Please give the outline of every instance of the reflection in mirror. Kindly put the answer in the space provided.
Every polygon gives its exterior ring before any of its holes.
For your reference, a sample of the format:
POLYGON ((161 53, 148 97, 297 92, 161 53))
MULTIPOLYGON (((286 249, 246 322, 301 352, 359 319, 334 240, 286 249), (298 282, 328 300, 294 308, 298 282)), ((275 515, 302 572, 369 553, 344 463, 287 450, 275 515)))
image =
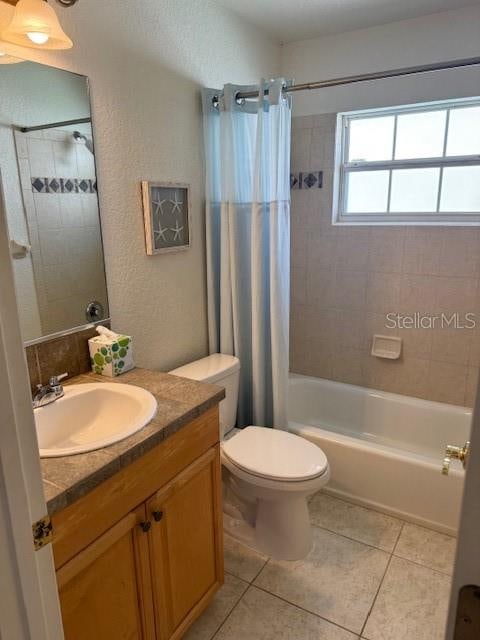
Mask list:
POLYGON ((108 317, 108 305, 98 203, 92 126, 87 78, 69 72, 29 62, 12 65, 0 65, 0 176, 8 226, 22 333, 25 341, 33 341, 48 335, 69 330, 108 317))

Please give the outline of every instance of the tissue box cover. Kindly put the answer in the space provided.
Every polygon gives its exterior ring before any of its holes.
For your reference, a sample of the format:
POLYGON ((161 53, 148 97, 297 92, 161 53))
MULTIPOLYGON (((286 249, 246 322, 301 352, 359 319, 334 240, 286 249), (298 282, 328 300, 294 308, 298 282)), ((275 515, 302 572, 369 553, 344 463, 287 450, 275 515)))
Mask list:
POLYGON ((114 377, 134 368, 132 341, 131 336, 122 335, 116 340, 106 342, 100 336, 89 339, 89 347, 92 370, 95 373, 110 377, 114 377))

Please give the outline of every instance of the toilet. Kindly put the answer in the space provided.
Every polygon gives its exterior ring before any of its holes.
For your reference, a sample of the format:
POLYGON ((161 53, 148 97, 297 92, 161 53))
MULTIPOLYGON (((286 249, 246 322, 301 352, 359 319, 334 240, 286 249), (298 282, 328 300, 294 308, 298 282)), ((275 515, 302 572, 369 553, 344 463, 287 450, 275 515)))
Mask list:
POLYGON ((249 426, 241 430, 235 428, 239 386, 240 361, 236 357, 223 354, 214 354, 173 370, 171 374, 224 387, 226 396, 220 404, 220 429, 223 493, 224 525, 226 532, 247 545, 275 559, 296 560, 304 558, 312 548, 312 534, 307 499, 328 482, 330 475, 328 460, 322 450, 312 443, 294 434, 282 430, 256 426, 249 426))

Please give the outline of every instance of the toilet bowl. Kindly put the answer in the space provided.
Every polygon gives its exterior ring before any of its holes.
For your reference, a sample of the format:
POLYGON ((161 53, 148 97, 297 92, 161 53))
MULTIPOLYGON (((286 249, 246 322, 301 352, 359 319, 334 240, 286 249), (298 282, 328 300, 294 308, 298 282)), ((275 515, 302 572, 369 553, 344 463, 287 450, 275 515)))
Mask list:
POLYGON ((224 514, 224 528, 230 535, 261 552, 276 559, 297 560, 306 556, 312 547, 312 534, 307 499, 328 482, 330 475, 328 460, 322 450, 312 443, 296 435, 282 430, 256 426, 250 426, 236 432, 233 436, 224 438, 235 425, 237 406, 240 363, 236 357, 222 354, 215 354, 171 371, 171 374, 220 385, 225 388, 226 397, 220 404, 220 429, 224 514))
POLYGON ((308 554, 312 545, 312 537, 307 498, 317 492, 329 480, 330 472, 326 456, 317 446, 291 433, 263 427, 251 426, 242 430, 232 438, 222 443, 222 463, 224 467, 227 518, 225 528, 235 536, 269 556, 280 559, 297 560, 308 554), (228 514, 228 506, 233 504, 239 510, 242 519, 228 514), (241 512, 242 499, 252 509, 241 512))

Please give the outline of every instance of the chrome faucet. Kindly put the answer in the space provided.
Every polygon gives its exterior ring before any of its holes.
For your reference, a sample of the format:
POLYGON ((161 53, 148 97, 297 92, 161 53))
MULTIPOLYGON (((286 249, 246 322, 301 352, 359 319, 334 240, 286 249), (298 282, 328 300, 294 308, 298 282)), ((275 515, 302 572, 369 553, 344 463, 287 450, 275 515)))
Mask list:
POLYGON ((62 374, 51 377, 47 385, 37 385, 37 391, 33 398, 32 404, 34 409, 45 406, 54 402, 64 396, 64 391, 63 387, 59 382, 69 376, 67 372, 62 374))

